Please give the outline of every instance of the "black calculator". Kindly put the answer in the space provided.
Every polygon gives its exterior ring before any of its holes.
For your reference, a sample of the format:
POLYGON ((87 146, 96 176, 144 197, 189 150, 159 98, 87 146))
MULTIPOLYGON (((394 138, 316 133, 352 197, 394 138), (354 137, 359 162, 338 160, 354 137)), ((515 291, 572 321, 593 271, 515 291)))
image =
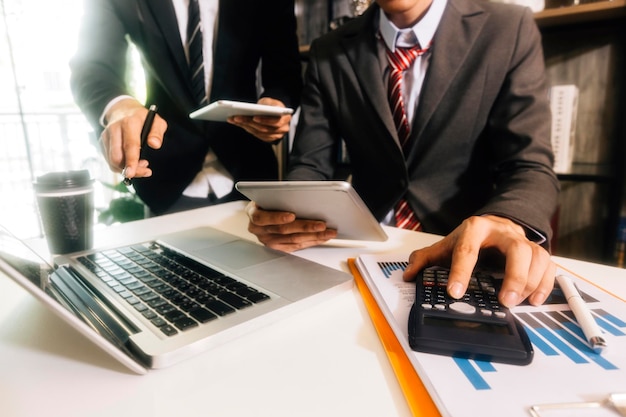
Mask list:
POLYGON ((449 269, 441 267, 429 267, 420 272, 417 277, 415 300, 409 315, 409 343, 412 349, 418 351, 488 361, 522 365, 530 364, 534 352, 526 331, 509 310, 498 302, 497 297, 501 281, 488 272, 481 270, 474 271, 464 297, 458 300, 448 296, 447 287, 449 269))

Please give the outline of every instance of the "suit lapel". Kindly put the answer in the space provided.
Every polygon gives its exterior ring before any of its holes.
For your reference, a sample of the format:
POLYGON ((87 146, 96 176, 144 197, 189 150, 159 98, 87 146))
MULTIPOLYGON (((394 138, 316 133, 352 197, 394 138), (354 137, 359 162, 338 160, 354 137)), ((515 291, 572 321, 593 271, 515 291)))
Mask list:
POLYGON ((237 7, 241 6, 231 4, 231 0, 226 1, 220 0, 219 3, 218 29, 215 40, 213 68, 213 77, 210 94, 210 102, 224 97, 224 93, 221 88, 228 84, 230 66, 225 65, 224 57, 231 55, 234 42, 232 37, 238 30, 222 30, 222 28, 239 28, 239 24, 240 20, 237 15, 237 7))
MULTIPOLYGON (((414 153, 417 146, 429 138, 422 138, 426 126, 441 103, 443 97, 449 88, 459 69, 464 63, 472 46, 479 34, 487 16, 479 4, 462 0, 448 0, 448 4, 434 38, 433 43, 431 60, 415 115, 408 158, 414 153)), ((378 6, 374 5, 368 9, 361 19, 344 36, 341 42, 363 91, 388 131, 399 146, 399 142, 392 114, 388 104, 387 94, 380 69, 375 32, 378 6)))
POLYGON ((399 146, 399 140, 388 101, 387 94, 380 69, 381 68, 378 56, 377 37, 374 31, 376 26, 375 21, 378 8, 375 4, 367 10, 362 18, 358 20, 359 24, 354 26, 351 31, 347 32, 341 42, 352 68, 364 94, 369 100, 371 105, 395 141, 399 146))
POLYGON ((411 135, 411 144, 410 157, 415 151, 416 147, 421 146, 423 141, 436 140, 436 138, 422 138, 425 128, 435 112, 459 70, 464 64, 471 49, 483 26, 487 15, 477 3, 460 0, 448 0, 448 4, 433 40, 432 53, 431 59, 416 112, 411 135))
POLYGON ((188 71, 188 64, 184 53, 184 49, 181 41, 176 14, 171 1, 155 1, 147 0, 146 4, 151 11, 158 26, 158 28, 162 33, 171 54, 174 58, 175 64, 180 72, 181 76, 181 80, 186 86, 192 100, 193 100, 190 83, 187 79, 186 75, 188 71))

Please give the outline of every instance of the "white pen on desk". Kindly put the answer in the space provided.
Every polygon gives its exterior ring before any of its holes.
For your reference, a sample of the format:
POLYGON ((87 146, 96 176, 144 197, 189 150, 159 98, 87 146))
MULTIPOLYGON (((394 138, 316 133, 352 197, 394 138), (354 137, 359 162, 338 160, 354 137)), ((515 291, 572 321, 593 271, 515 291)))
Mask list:
POLYGON ((557 275, 556 279, 567 301, 567 302, 580 326, 588 343, 595 352, 599 354, 607 348, 607 344, 601 333, 600 329, 592 315, 590 310, 578 291, 571 278, 564 275, 557 275))

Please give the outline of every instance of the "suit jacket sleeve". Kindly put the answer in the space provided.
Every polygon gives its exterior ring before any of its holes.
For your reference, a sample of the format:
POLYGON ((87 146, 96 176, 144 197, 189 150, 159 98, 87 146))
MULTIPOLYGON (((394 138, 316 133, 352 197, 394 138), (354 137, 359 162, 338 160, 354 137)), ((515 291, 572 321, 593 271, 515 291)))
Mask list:
POLYGON ((530 11, 524 11, 518 29, 517 38, 518 42, 508 63, 508 73, 493 105, 487 128, 489 135, 488 148, 494 159, 491 167, 494 179, 494 190, 484 206, 477 210, 476 214, 495 214, 510 218, 526 227, 528 236, 534 240, 537 232, 549 239, 552 233, 549 222, 557 203, 559 184, 552 167, 554 162, 550 139, 550 111, 547 96, 545 69, 540 35, 530 11))
POLYGON ((99 119, 104 108, 115 97, 126 94, 132 95, 127 86, 126 74, 128 50, 129 46, 126 36, 126 30, 115 8, 114 2, 99 0, 85 1, 85 13, 80 31, 77 52, 70 62, 72 72, 70 81, 75 100, 94 128, 99 125, 99 119))

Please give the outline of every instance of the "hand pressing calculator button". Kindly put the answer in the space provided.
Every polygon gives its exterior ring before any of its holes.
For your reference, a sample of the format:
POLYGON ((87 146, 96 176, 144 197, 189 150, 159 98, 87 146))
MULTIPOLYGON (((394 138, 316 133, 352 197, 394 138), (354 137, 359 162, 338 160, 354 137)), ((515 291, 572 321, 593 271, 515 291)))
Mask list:
POLYGON ((473 314, 477 311, 476 307, 469 304, 465 302, 454 302, 449 305, 449 308, 453 311, 463 314, 473 314))
POLYGON ((417 351, 490 361, 524 365, 532 362, 533 348, 524 329, 506 307, 499 304, 497 296, 501 281, 482 269, 475 271, 470 280, 466 294, 461 299, 455 300, 447 294, 448 269, 441 267, 430 267, 420 272, 416 280, 416 297, 409 316, 409 343, 412 349, 417 351))

